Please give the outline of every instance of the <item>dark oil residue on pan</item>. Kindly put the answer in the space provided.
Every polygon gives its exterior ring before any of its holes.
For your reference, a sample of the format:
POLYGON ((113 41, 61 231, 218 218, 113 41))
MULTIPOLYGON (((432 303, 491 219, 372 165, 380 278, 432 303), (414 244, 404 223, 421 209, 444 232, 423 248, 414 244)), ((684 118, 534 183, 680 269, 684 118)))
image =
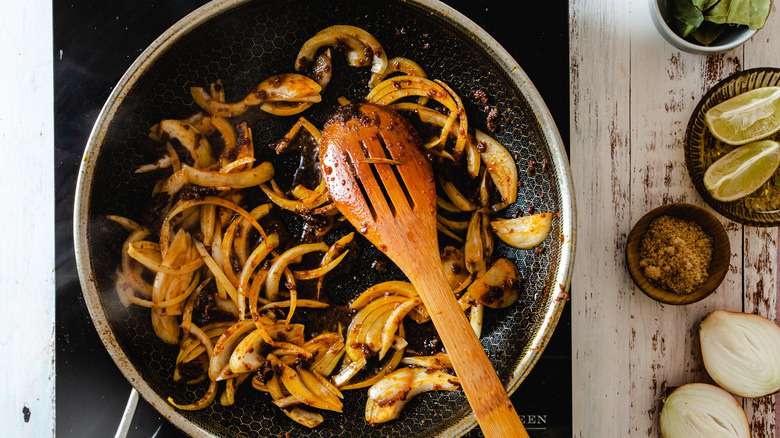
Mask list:
MULTIPOLYGON (((326 422, 312 431, 292 422, 272 404, 267 396, 246 385, 238 390, 235 406, 223 407, 217 401, 205 410, 190 412, 174 410, 165 400, 170 395, 183 402, 199 399, 206 387, 186 387, 171 381, 176 350, 155 337, 147 309, 122 307, 113 290, 112 277, 126 233, 105 220, 106 213, 136 217, 151 191, 151 181, 133 172, 148 160, 141 147, 150 126, 165 118, 186 117, 197 111, 188 89, 222 79, 228 101, 236 101, 264 79, 275 74, 293 71, 295 56, 305 40, 327 26, 344 23, 364 28, 379 40, 389 57, 402 55, 419 63, 431 77, 444 80, 463 97, 472 124, 486 132, 484 106, 470 95, 478 89, 490 96, 505 119, 494 136, 518 158, 520 186, 517 203, 506 210, 505 215, 550 211, 557 214, 551 235, 543 244, 545 251, 524 251, 497 244, 496 255, 514 259, 523 277, 520 301, 507 309, 486 311, 482 342, 501 379, 512 391, 530 371, 550 337, 564 304, 573 259, 575 210, 570 177, 562 142, 541 98, 514 61, 483 31, 457 12, 438 2, 289 1, 257 2, 233 0, 210 3, 176 24, 147 50, 123 77, 101 114, 90 139, 80 173, 74 220, 77 261, 85 299, 102 340, 122 372, 150 403, 178 427, 194 436, 277 436, 289 432, 294 436, 387 437, 458 436, 476 425, 461 391, 426 393, 409 402, 399 420, 373 427, 364 420, 366 389, 347 392, 343 414, 325 413, 326 422), (544 170, 524 172, 531 162, 551 164, 544 170)), ((369 286, 387 280, 404 278, 378 251, 365 242, 351 272, 331 284, 327 294, 332 303, 342 305, 369 286)), ((323 94, 323 100, 302 114, 320 128, 336 106, 339 95, 355 100, 367 94, 368 68, 354 69, 336 60, 332 80, 323 94)), ((252 127, 258 161, 273 159, 281 186, 290 182, 299 158, 293 154, 280 162, 268 145, 280 140, 298 117, 258 119, 252 127)))

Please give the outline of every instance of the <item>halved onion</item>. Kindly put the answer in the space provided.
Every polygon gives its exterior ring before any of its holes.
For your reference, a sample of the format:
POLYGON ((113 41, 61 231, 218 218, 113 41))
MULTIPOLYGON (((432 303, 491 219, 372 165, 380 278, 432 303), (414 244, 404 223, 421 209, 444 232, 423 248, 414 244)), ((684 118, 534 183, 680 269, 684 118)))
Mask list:
POLYGON ((716 383, 733 394, 744 397, 761 397, 777 392, 780 388, 780 328, 773 322, 763 317, 753 314, 717 310, 708 314, 700 323, 699 332, 703 361, 707 371, 716 383))
POLYGON ((751 436, 749 423, 741 406, 733 396, 724 390, 716 386, 702 383, 691 383, 682 386, 673 391, 665 400, 659 419, 661 435, 665 438, 699 438, 703 437, 714 438, 718 437, 729 438, 747 438, 751 436))

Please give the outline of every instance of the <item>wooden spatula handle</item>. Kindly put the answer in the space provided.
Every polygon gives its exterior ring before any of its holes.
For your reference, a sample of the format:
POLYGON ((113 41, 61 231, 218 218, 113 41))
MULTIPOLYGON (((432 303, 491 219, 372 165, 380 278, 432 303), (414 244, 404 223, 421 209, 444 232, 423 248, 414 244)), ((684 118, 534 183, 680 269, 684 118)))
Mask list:
POLYGON ((462 387, 478 421, 482 432, 487 437, 503 438, 528 436, 503 386, 489 361, 485 352, 464 314, 457 303, 442 271, 441 264, 432 262, 417 267, 416 275, 410 278, 422 299, 446 348, 462 387))

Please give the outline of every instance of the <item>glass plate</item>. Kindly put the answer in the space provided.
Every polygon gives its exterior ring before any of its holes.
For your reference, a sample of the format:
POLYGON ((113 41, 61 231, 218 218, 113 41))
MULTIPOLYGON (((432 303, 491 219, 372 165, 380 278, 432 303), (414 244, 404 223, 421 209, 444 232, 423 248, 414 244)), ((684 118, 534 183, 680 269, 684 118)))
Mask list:
MULTIPOLYGON (((699 193, 708 205, 727 218, 746 225, 771 227, 780 225, 780 172, 778 172, 755 192, 744 198, 730 202, 722 202, 714 199, 705 188, 703 182, 704 173, 709 166, 721 157, 733 150, 736 146, 729 145, 715 138, 710 132, 705 120, 705 114, 712 107, 739 94, 758 88, 770 86, 780 86, 780 68, 756 68, 737 73, 723 80, 706 93, 695 109, 687 126, 684 145, 686 165, 693 183, 699 193)), ((780 132, 764 138, 780 141, 780 132)))

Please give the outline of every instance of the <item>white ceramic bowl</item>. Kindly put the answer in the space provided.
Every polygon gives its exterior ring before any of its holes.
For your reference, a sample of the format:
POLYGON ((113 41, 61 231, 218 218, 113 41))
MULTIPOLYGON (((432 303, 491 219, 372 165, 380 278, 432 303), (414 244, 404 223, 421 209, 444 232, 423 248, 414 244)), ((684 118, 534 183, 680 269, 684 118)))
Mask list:
POLYGON ((752 37, 758 30, 751 30, 745 27, 732 27, 724 31, 722 35, 715 41, 716 44, 706 46, 689 41, 676 34, 667 24, 665 20, 667 12, 667 0, 650 0, 650 14, 653 22, 659 33, 671 44, 677 48, 687 52, 698 54, 708 54, 724 52, 739 46, 752 37))

